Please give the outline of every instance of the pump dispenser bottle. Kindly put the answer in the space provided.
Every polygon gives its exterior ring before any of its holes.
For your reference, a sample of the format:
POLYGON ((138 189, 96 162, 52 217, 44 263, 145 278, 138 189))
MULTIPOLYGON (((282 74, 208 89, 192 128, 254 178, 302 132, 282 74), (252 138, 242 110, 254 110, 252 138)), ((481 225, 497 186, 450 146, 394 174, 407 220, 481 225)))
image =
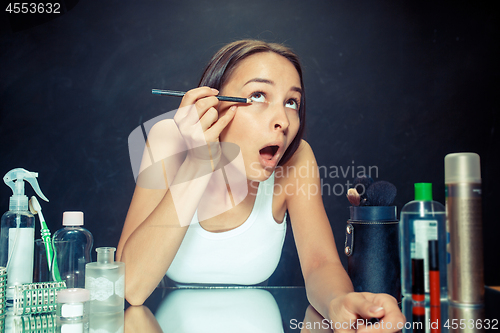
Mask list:
POLYGON ((86 271, 86 279, 85 288, 90 291, 90 313, 112 313, 124 311, 124 296, 125 264, 122 262, 114 262, 115 247, 101 247, 96 249, 97 255, 97 262, 87 264, 86 271))
POLYGON ((4 177, 4 182, 12 189, 13 194, 10 198, 9 210, 1 217, 0 250, 0 266, 7 267, 7 300, 12 300, 14 296, 14 287, 19 284, 32 283, 33 279, 34 253, 34 243, 35 221, 34 216, 30 213, 29 208, 28 198, 25 194, 24 181, 28 181, 36 192, 43 200, 48 201, 41 191, 37 181, 38 173, 28 171, 21 168, 17 168, 8 172, 4 177))
POLYGON ((429 258, 428 251, 429 241, 438 239, 439 259, 440 289, 440 298, 444 300, 447 296, 447 280, 446 276, 447 268, 446 239, 446 214, 445 207, 440 203, 432 200, 432 183, 415 183, 415 200, 408 203, 404 206, 401 212, 400 234, 401 238, 400 246, 401 264, 402 291, 404 296, 409 298, 416 297, 416 294, 422 295, 422 299, 414 299, 417 301, 429 300, 430 287, 429 280, 429 258), (412 267, 419 267, 423 266, 421 270, 412 271, 412 267), (423 294, 420 289, 423 284, 423 294))
POLYGON ((84 216, 83 212, 63 212, 63 228, 55 232, 53 237, 52 244, 54 251, 54 256, 52 266, 52 276, 55 281, 65 281, 67 288, 85 288, 85 272, 86 264, 91 262, 91 251, 93 244, 93 236, 88 230, 82 227, 84 223, 84 216))

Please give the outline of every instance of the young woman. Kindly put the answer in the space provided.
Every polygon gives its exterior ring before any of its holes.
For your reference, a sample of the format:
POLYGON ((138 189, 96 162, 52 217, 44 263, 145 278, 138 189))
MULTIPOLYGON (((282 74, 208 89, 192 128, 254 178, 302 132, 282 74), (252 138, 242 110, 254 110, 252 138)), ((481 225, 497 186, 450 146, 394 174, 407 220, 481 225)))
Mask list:
POLYGON ((152 128, 148 137, 148 155, 166 157, 148 168, 144 167, 138 181, 123 229, 116 257, 126 263, 126 298, 133 305, 142 304, 165 275, 180 283, 237 284, 259 284, 272 274, 279 260, 286 228, 285 217, 289 213, 309 301, 324 317, 339 322, 375 317, 392 322, 392 331, 398 331, 396 323, 405 321, 393 297, 383 294, 353 293, 352 285, 340 261, 329 222, 322 203, 319 174, 312 149, 302 138, 305 125, 305 99, 301 68, 297 57, 291 50, 280 45, 258 41, 244 40, 229 44, 216 53, 207 67, 197 88, 186 93, 173 120, 162 120, 152 128), (220 102, 216 95, 248 98, 250 103, 220 102))

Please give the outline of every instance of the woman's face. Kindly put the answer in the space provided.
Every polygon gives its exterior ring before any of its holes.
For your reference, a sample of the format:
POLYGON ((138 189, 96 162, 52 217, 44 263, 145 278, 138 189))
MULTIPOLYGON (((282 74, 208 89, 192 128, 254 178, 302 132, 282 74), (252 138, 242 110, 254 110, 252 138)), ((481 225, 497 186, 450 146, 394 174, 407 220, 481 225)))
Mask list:
MULTIPOLYGON (((299 116, 299 110, 302 92, 299 75, 293 64, 286 58, 273 52, 262 52, 250 56, 241 61, 220 91, 220 95, 251 98, 253 100, 253 104, 238 104, 234 118, 231 122, 223 131, 220 136, 220 141, 236 143, 240 148, 242 153, 248 180, 263 181, 271 175, 286 150, 298 132, 300 123, 299 116)), ((219 106, 220 115, 224 114, 233 103, 221 102, 219 106)))

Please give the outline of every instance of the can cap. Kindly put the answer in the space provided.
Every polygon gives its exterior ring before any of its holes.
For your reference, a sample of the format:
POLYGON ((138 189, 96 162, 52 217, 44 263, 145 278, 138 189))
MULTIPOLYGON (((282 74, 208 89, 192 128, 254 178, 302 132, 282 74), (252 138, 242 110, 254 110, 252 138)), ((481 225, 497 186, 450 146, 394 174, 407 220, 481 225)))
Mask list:
POLYGON ((480 158, 478 154, 474 153, 453 153, 445 156, 445 184, 452 183, 462 182, 477 183, 481 183, 480 158))
POLYGON ((63 220, 62 224, 65 226, 82 226, 84 223, 84 217, 83 212, 73 211, 63 212, 63 220))
POLYGON ((418 201, 431 201, 433 200, 432 191, 432 183, 416 183, 414 184, 415 196, 415 200, 418 201))

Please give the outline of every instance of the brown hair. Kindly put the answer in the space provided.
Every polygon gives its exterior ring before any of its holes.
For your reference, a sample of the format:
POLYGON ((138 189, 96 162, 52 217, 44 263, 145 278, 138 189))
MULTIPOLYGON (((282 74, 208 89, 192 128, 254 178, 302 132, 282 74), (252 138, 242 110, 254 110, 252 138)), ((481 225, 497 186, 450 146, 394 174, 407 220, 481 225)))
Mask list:
POLYGON ((300 124, 297 134, 280 161, 279 165, 285 164, 293 155, 299 146, 305 130, 305 93, 302 75, 302 69, 297 55, 289 48, 277 43, 271 43, 255 40, 240 40, 226 45, 217 52, 212 58, 205 69, 201 78, 198 86, 206 86, 220 90, 240 62, 248 56, 261 52, 273 52, 287 58, 295 67, 299 75, 302 92, 299 113, 300 124))

